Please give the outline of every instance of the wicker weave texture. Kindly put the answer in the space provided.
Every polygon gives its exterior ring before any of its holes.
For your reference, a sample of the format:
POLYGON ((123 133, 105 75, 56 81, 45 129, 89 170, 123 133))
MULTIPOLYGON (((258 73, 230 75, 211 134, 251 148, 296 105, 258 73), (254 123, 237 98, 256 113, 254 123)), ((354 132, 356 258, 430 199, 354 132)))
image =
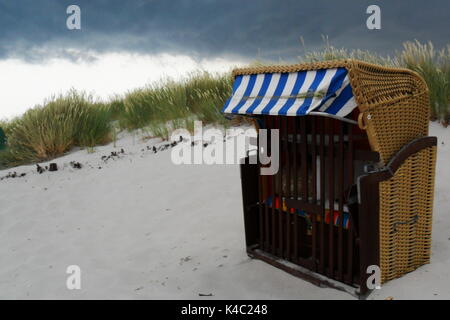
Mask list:
POLYGON ((354 63, 349 73, 351 78, 353 91, 362 115, 372 149, 380 153, 382 163, 386 164, 396 152, 400 150, 404 145, 417 138, 427 136, 430 110, 428 92, 425 82, 414 72, 404 69, 386 68, 358 61, 354 63))
POLYGON ((286 65, 262 66, 234 69, 231 76, 235 77, 238 75, 260 74, 265 73, 286 73, 304 71, 310 70, 327 69, 335 68, 344 67, 348 69, 351 68, 351 64, 352 60, 338 60, 334 61, 327 61, 311 63, 300 64, 286 65))
POLYGON ((397 171, 393 178, 380 184, 380 265, 383 283, 387 281, 401 276, 406 273, 414 270, 420 266, 429 262, 431 250, 432 212, 433 206, 436 147, 429 147, 409 157, 397 171))
POLYGON ((425 92, 418 95, 405 98, 395 103, 382 106, 366 111, 362 116, 367 118, 364 120, 367 126, 367 132, 372 149, 380 153, 380 157, 383 164, 386 164, 392 157, 398 151, 406 144, 417 138, 423 137, 428 135, 428 130, 429 114, 426 112, 417 112, 427 104, 428 94, 425 92))

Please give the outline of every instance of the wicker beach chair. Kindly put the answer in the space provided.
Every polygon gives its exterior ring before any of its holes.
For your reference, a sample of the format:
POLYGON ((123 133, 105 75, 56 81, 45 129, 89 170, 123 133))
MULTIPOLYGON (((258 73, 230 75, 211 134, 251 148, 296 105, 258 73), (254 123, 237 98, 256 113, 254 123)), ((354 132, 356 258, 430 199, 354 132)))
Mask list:
POLYGON ((261 259, 289 272, 318 284, 340 288, 339 281, 355 288, 358 295, 363 296, 369 292, 367 267, 374 265, 380 267, 382 283, 401 276, 430 261, 432 216, 437 138, 428 136, 429 108, 428 88, 422 78, 410 70, 389 68, 354 60, 343 60, 284 66, 275 66, 238 69, 233 71, 234 83, 232 95, 222 112, 256 118, 264 129, 280 131, 280 169, 272 176, 260 176, 262 164, 241 164, 241 174, 247 251, 250 256, 261 259))

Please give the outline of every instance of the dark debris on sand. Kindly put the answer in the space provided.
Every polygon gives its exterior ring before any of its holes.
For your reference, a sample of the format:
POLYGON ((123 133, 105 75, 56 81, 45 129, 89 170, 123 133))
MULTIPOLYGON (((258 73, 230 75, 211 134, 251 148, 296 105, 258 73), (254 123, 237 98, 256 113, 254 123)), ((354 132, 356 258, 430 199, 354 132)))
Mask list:
POLYGON ((72 161, 71 160, 70 165, 73 169, 80 169, 82 168, 82 164, 78 162, 74 161, 72 161))
POLYGON ((0 181, 5 179, 16 178, 20 178, 26 176, 26 173, 22 173, 18 174, 18 173, 14 171, 15 172, 8 172, 8 174, 2 177, 0 177, 0 181))
POLYGON ((46 168, 42 167, 38 164, 36 164, 36 169, 39 174, 41 174, 46 171, 46 168))
POLYGON ((105 155, 101 157, 101 161, 102 159, 105 163, 106 162, 111 159, 120 158, 120 154, 125 154, 125 152, 123 148, 119 151, 112 151, 109 155, 105 155))
POLYGON ((49 166, 41 166, 38 164, 36 164, 36 171, 40 174, 44 173, 46 171, 55 172, 53 171, 58 171, 58 167, 56 163, 50 163, 49 166))
MULTIPOLYGON (((146 146, 147 150, 155 154, 160 151, 164 151, 168 149, 172 148, 185 141, 185 139, 180 135, 179 140, 157 146, 146 146)), ((50 163, 49 165, 43 166, 36 164, 36 169, 37 173, 41 174, 47 171, 53 172, 54 171, 58 171, 58 167, 57 163, 50 163)), ((101 160, 106 163, 108 160, 112 159, 121 158, 121 155, 125 155, 125 151, 122 147, 119 151, 111 151, 109 155, 105 155, 101 156, 101 160)), ((14 172, 0 178, 0 180, 11 178, 22 177, 26 175, 25 173, 19 174, 14 172)), ((68 164, 74 169, 82 169, 83 165, 79 162, 75 161, 72 161, 68 164)), ((192 141, 190 146, 194 146, 197 142, 192 141)), ((208 146, 208 143, 204 143, 203 146, 204 147, 208 146)), ((97 169, 102 169, 102 167, 98 165, 97 169)), ((142 151, 146 151, 143 148, 142 151)), ((91 168, 93 167, 89 165, 91 168)))
MULTIPOLYGON (((180 137, 180 141, 175 141, 171 143, 166 143, 157 147, 153 146, 151 149, 154 154, 155 154, 160 151, 164 151, 170 148, 172 148, 179 144, 182 140, 183 141, 182 137, 180 137)), ((150 150, 150 147, 147 147, 148 150, 150 150)))

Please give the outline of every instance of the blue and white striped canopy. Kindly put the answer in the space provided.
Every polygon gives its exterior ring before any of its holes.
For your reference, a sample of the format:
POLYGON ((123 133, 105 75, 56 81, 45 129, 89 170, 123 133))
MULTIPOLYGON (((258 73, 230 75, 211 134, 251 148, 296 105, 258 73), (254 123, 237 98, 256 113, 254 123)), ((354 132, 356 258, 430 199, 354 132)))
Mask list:
POLYGON ((312 112, 320 112, 340 117, 346 117, 357 105, 353 95, 347 70, 343 68, 334 68, 326 69, 303 71, 288 73, 268 73, 236 76, 231 97, 226 103, 221 112, 235 114, 257 114, 274 115, 297 116, 306 115, 312 112))

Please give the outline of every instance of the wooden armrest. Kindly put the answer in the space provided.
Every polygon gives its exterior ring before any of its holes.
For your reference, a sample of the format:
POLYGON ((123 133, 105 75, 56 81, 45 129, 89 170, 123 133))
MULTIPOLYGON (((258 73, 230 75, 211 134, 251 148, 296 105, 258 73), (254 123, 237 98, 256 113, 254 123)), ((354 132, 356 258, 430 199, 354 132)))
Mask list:
POLYGON ((437 137, 428 136, 415 139, 407 144, 398 151, 390 160, 387 165, 376 171, 370 173, 366 175, 359 177, 365 179, 366 178, 374 182, 378 182, 387 180, 393 177, 402 164, 412 155, 419 152, 424 149, 437 145, 437 137))

